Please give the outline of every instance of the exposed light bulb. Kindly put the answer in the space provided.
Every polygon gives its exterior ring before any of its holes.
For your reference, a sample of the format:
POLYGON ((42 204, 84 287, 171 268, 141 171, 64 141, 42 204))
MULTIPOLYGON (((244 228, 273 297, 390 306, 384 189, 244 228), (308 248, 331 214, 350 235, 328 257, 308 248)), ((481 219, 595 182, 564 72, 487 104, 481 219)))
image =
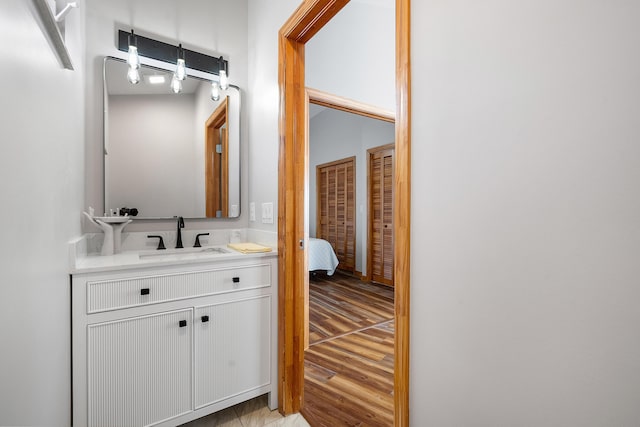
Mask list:
POLYGON ((229 82, 228 77, 225 70, 220 70, 219 73, 220 88, 223 90, 227 90, 229 87, 229 82))
POLYGON ((182 90, 182 84, 180 80, 174 75, 171 82, 171 87, 172 91, 176 94, 180 93, 182 90))
POLYGON ((129 46, 127 62, 130 68, 134 69, 138 69, 140 66, 140 60, 137 47, 131 44, 129 46))
POLYGON ((177 59, 177 63, 176 67, 175 76, 179 81, 183 81, 186 77, 186 73, 185 60, 183 59, 177 59))
POLYGON ((132 84, 136 84, 140 82, 141 78, 140 76, 139 69, 133 67, 129 67, 128 71, 127 76, 128 81, 132 84))
POLYGON ((217 101, 220 99, 220 95, 218 83, 214 81, 213 81, 211 85, 211 98, 213 101, 217 101))

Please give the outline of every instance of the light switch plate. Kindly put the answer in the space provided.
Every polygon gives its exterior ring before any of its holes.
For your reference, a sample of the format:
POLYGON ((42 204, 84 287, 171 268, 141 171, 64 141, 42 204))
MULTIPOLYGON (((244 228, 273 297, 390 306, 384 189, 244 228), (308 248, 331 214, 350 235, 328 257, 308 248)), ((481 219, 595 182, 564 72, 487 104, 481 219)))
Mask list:
POLYGON ((262 223, 273 223, 273 203, 269 202, 270 203, 263 203, 262 206, 262 223))
POLYGON ((249 220, 252 221, 256 221, 255 202, 250 202, 249 207, 249 220))

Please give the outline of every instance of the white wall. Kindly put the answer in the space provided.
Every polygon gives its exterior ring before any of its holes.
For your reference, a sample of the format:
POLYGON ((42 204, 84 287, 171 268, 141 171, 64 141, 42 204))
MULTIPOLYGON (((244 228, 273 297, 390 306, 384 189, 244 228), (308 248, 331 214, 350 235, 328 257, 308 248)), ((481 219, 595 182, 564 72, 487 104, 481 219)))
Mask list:
POLYGON ((0 220, 3 225, 0 261, 0 425, 41 425, 66 427, 70 425, 70 304, 67 241, 79 234, 83 187, 84 88, 83 53, 84 2, 80 1, 80 9, 71 12, 66 19, 66 39, 76 71, 65 70, 60 67, 28 7, 30 1, 10 0, 0 3, 0 34, 5 42, 0 45, 2 93, 0 100, 0 197, 1 203, 0 220))
MULTIPOLYGON (((300 4, 301 0, 280 0, 276 2, 261 0, 249 0, 249 80, 248 109, 250 121, 249 126, 249 165, 250 171, 249 200, 256 203, 256 222, 249 221, 249 227, 277 232, 277 220, 272 224, 261 224, 261 203, 272 202, 277 206, 279 133, 278 128, 279 97, 278 78, 278 31, 300 4)), ((344 47, 349 41, 334 38, 329 30, 325 36, 321 32, 306 45, 307 75, 307 84, 311 87, 387 109, 395 109, 394 64, 394 40, 380 30, 380 26, 394 26, 393 0, 354 0, 325 29, 334 26, 340 29, 348 28, 357 30, 361 39, 374 40, 367 51, 376 53, 384 61, 376 61, 375 66, 367 61, 363 64, 355 62, 344 47), (331 60, 344 64, 338 76, 352 75, 363 67, 367 69, 367 73, 359 76, 358 84, 350 84, 353 80, 338 81, 334 72, 327 72, 326 66, 313 58, 323 58, 326 54, 331 56, 331 60), (372 91, 371 87, 384 86, 378 91, 372 91), (362 6, 367 4, 374 6, 374 10, 362 6), (371 21, 371 26, 360 25, 371 21), (377 73, 369 73, 372 68, 377 73)))
MULTIPOLYGON (((168 0, 112 0, 107 2, 99 1, 89 2, 87 6, 87 71, 88 81, 86 94, 88 110, 87 115, 86 184, 86 206, 102 207, 102 140, 103 130, 102 107, 102 58, 106 55, 124 58, 126 53, 116 50, 115 43, 117 29, 134 29, 137 33, 172 44, 182 43, 185 48, 215 56, 222 55, 229 60, 230 82, 245 90, 247 86, 247 36, 247 0, 213 0, 209 1, 191 0, 172 1, 168 0)), ((209 228, 239 228, 248 226, 248 167, 242 167, 242 211, 239 219, 186 221, 186 228, 202 228, 204 223, 209 228)), ((162 229, 172 230, 176 225, 171 222, 135 223, 127 226, 127 231, 162 229)), ((242 125, 242 158, 245 165, 248 161, 248 138, 247 115, 243 110, 242 125)), ((143 58, 142 63, 163 64, 143 58)), ((87 231, 98 231, 93 226, 89 225, 87 231)))
POLYGON ((317 206, 316 167, 321 164, 349 157, 356 156, 355 170, 356 174, 356 270, 366 275, 367 257, 367 194, 368 158, 367 149, 393 143, 395 139, 395 128, 394 124, 332 109, 326 109, 310 119, 309 130, 309 237, 316 237, 317 206))
POLYGON ((247 108, 249 121, 249 167, 250 171, 249 181, 249 201, 256 204, 256 222, 249 221, 249 227, 273 232, 277 232, 278 174, 278 160, 279 138, 278 121, 279 111, 278 64, 278 32, 280 28, 300 4, 301 0, 280 0, 276 2, 264 0, 249 0, 248 36, 249 54, 249 79, 247 99, 247 108), (260 205, 270 202, 274 204, 274 224, 264 224, 261 221, 260 205))
POLYGON ((638 53, 640 3, 627 1, 559 0, 487 1, 412 1, 412 149, 411 426, 627 426, 640 424, 640 341, 639 337, 640 265, 640 143, 640 57, 638 53))
MULTIPOLYGON (((138 208, 140 217, 171 217, 178 212, 185 217, 205 217, 204 205, 197 202, 204 197, 203 187, 194 185, 197 170, 193 166, 202 164, 202 150, 202 144, 196 144, 195 94, 178 96, 172 94, 162 95, 109 95, 109 136, 105 161, 108 178, 107 185, 109 197, 107 209, 126 206, 138 208), (165 194, 172 194, 171 201, 165 200, 165 194)), ((205 174, 197 174, 201 181, 205 174)))
POLYGON ((394 35, 395 21, 395 0, 352 0, 305 45, 306 86, 383 108, 395 112, 395 39, 394 35))
MULTIPOLYGON (((640 319, 639 301, 640 195, 636 188, 640 178, 639 63, 637 52, 639 4, 625 1, 600 2, 593 0, 520 1, 492 0, 488 2, 457 1, 453 2, 412 1, 412 151, 411 426, 637 425, 640 421, 640 341, 636 332, 640 319)), ((277 29, 289 15, 285 5, 276 6, 261 24, 277 29)), ((277 150, 276 138, 266 140, 264 150, 277 150)))

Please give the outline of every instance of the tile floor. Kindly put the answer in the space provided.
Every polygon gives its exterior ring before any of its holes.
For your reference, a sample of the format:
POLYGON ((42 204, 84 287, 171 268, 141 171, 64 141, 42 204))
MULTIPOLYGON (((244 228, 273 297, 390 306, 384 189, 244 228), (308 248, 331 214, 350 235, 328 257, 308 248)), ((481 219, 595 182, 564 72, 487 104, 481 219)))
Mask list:
POLYGON ((253 399, 183 425, 180 427, 285 427, 310 427, 306 421, 300 414, 296 414, 284 417, 276 410, 272 412, 267 405, 267 394, 253 399))

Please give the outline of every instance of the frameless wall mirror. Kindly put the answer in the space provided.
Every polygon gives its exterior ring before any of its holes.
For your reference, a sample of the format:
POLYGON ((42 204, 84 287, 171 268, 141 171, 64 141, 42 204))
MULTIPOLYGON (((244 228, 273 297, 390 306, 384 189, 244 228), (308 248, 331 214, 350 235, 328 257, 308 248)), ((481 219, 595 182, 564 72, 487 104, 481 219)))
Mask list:
POLYGON ((128 208, 137 210, 139 219, 167 218, 178 216, 189 218, 232 218, 240 216, 240 89, 234 86, 220 93, 219 101, 212 101, 210 81, 190 76, 182 83, 182 91, 175 95, 170 87, 173 72, 143 65, 140 69, 140 82, 134 85, 127 81, 127 62, 116 58, 106 57, 104 63, 104 192, 105 210, 128 208))

